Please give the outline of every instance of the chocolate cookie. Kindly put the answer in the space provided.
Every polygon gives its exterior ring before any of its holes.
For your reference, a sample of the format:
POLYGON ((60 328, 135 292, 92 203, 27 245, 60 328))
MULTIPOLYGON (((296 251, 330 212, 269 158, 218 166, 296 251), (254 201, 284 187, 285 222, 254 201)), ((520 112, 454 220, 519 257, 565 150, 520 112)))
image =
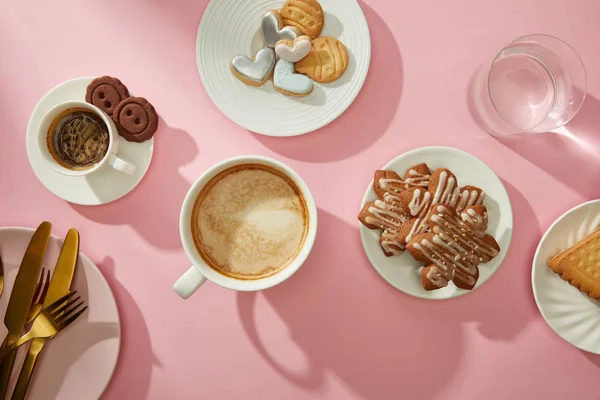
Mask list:
POLYGON ((113 113, 112 118, 117 126, 119 134, 128 141, 135 142, 142 142, 152 138, 158 127, 158 116, 154 108, 146 99, 139 97, 128 97, 117 105, 113 113))
POLYGON ((96 106, 110 116, 112 116, 115 109, 121 101, 129 97, 129 93, 127 88, 119 79, 108 76, 103 76, 93 80, 87 87, 86 96, 86 102, 96 106))

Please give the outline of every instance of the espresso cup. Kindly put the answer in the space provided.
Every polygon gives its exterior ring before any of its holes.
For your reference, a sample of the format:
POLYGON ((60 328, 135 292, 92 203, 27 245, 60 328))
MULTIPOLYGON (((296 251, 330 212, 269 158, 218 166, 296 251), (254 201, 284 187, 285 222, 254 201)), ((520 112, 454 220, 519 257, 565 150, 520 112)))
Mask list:
MULTIPOLYGON (((313 247, 317 230, 317 208, 313 197, 308 187, 298 174, 289 166, 270 158, 259 156, 241 156, 225 160, 215 165, 201 175, 192 186, 185 197, 180 215, 180 234, 184 250, 193 265, 177 281, 172 288, 184 299, 192 295, 207 279, 226 288, 241 291, 258 291, 274 286, 286 280, 302 266, 313 247), (226 273, 215 267, 215 260, 200 251, 198 241, 197 226, 197 218, 211 219, 209 211, 204 212, 202 206, 197 206, 211 197, 213 202, 230 204, 228 198, 209 193, 216 191, 220 194, 227 193, 226 188, 219 192, 215 182, 224 182, 229 173, 240 172, 254 174, 250 170, 268 174, 272 171, 285 179, 299 196, 295 196, 285 197, 273 200, 274 208, 281 207, 285 210, 268 210, 263 214, 255 210, 260 208, 262 204, 267 204, 267 208, 272 207, 270 202, 254 204, 250 208, 250 222, 257 222, 261 215, 276 216, 257 223, 270 234, 277 235, 277 229, 285 228, 287 222, 294 232, 299 225, 294 222, 299 220, 295 210, 305 210, 302 227, 303 231, 302 241, 289 241, 298 245, 293 257, 289 257, 287 263, 279 269, 274 269, 272 273, 254 278, 250 276, 241 278, 235 274, 226 273), (302 207, 294 207, 287 209, 277 201, 282 201, 296 205, 303 200, 302 207)), ((264 191, 273 190, 277 193, 287 190, 285 187, 272 189, 276 184, 260 178, 264 183, 264 191)), ((230 203, 236 206, 241 202, 253 200, 252 194, 244 196, 240 195, 230 203)), ((247 251, 271 251, 268 245, 256 247, 247 251)), ((214 246, 209 235, 206 235, 207 247, 214 246)), ((223 222, 210 220, 206 224, 218 224, 223 222)), ((218 229, 234 229, 226 224, 218 229)), ((244 180, 243 175, 237 175, 238 182, 244 180)), ((240 248, 235 248, 230 252, 234 254, 240 248)), ((226 206, 222 213, 231 211, 226 206)), ((249 237, 253 237, 253 232, 248 232, 249 237)), ((241 226, 240 230, 249 228, 241 226)))
POLYGON ((107 166, 111 167, 118 171, 127 175, 133 175, 136 169, 135 165, 117 156, 119 144, 119 136, 115 124, 110 117, 94 105, 81 101, 71 101, 58 104, 45 114, 38 128, 38 142, 40 151, 43 158, 48 165, 59 173, 69 176, 85 176, 107 166), (99 161, 88 167, 79 169, 72 169, 62 165, 57 161, 50 151, 48 142, 49 130, 56 118, 70 109, 82 109, 91 112, 101 120, 106 126, 108 133, 108 146, 105 154, 99 161))

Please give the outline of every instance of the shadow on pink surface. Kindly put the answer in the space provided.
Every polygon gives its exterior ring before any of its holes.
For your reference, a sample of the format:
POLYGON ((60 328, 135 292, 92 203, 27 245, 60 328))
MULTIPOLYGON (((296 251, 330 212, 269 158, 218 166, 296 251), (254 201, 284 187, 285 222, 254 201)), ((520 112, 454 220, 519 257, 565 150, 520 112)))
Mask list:
POLYGON ((326 375, 332 374, 356 394, 369 399, 397 399, 400 386, 404 395, 412 399, 430 399, 443 392, 452 380, 462 359, 465 348, 470 347, 463 331, 474 323, 481 334, 493 340, 511 341, 536 314, 529 282, 531 260, 520 258, 523 253, 532 254, 540 233, 533 210, 525 198, 513 187, 505 183, 514 206, 516 227, 511 251, 502 267, 483 287, 466 296, 448 301, 425 301, 403 295, 384 282, 370 265, 363 252, 356 224, 351 225, 323 210, 319 211, 319 231, 315 247, 305 266, 288 282, 260 293, 238 293, 237 300, 239 317, 249 339, 261 355, 277 372, 290 381, 310 391, 319 392, 325 385, 326 375), (279 361, 284 356, 259 335, 254 304, 261 294, 288 327, 291 337, 307 360, 307 369, 279 361), (335 237, 343 246, 333 246, 327 238, 335 237))
POLYGON ((194 160, 198 153, 195 142, 189 134, 181 130, 170 127, 161 118, 159 130, 155 137, 153 160, 145 177, 133 191, 121 199, 105 205, 90 207, 70 204, 74 210, 83 216, 96 222, 109 225, 130 225, 141 237, 154 246, 161 248, 175 248, 180 247, 179 231, 179 212, 184 198, 191 184, 178 172, 180 167, 194 160), (156 197, 155 192, 157 188, 163 188, 161 195, 156 197))
POLYGON ((369 72, 361 92, 347 111, 329 125, 315 132, 297 137, 283 138, 268 137, 253 133, 254 137, 266 147, 279 154, 288 158, 311 162, 329 162, 348 158, 365 150, 382 137, 390 125, 399 105, 403 84, 403 71, 402 60, 398 46, 390 29, 379 15, 364 2, 359 2, 369 25, 372 47, 372 54, 369 72))
MULTIPOLYGON (((496 140, 509 148, 587 198, 596 198, 600 196, 600 188, 595 184, 600 170, 600 133, 597 129, 600 125, 600 101, 589 93, 580 111, 567 125, 552 132, 533 134, 518 134, 504 137, 494 136, 496 140)), ((471 116, 478 126, 486 132, 492 132, 505 131, 506 127, 497 115, 491 110, 486 111, 482 109, 483 100, 479 99, 486 94, 481 92, 481 68, 473 76, 469 85, 468 103, 471 116)))
MULTIPOLYGON (((121 330, 121 342, 119 360, 112 379, 104 393, 102 398, 113 399, 142 400, 147 398, 151 379, 153 365, 162 365, 153 353, 148 329, 141 311, 134 300, 121 283, 116 280, 114 275, 114 260, 107 256, 98 266, 102 271, 110 286, 116 299, 120 314, 121 330)), ((47 398, 56 398, 52 395, 47 398)))
POLYGON ((580 350, 580 353, 586 358, 593 364, 599 367, 600 367, 600 355, 587 352, 583 350, 580 350))

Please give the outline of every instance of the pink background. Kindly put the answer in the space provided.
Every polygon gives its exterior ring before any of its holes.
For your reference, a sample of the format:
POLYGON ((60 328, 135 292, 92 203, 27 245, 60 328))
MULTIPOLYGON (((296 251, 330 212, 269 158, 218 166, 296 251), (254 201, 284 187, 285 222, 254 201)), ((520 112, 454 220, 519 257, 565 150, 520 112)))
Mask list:
POLYGON ((597 0, 398 1, 366 0, 361 3, 371 29, 373 50, 370 74, 358 99, 340 119, 312 135, 287 139, 264 138, 234 125, 213 105, 202 88, 195 61, 196 31, 208 0, 65 0, 53 1, 4 1, 0 18, 0 225, 36 227, 42 219, 52 220, 55 234, 64 235, 70 226, 82 233, 82 248, 103 270, 113 289, 123 316, 122 357, 105 399, 458 399, 597 398, 600 379, 600 357, 587 354, 562 341, 543 321, 534 304, 530 283, 531 256, 542 234, 555 218, 571 207, 600 195, 597 183, 600 112, 600 56, 598 48, 600 4, 597 0), (356 215, 372 171, 404 151, 427 145, 452 145, 472 153, 488 163, 505 182, 515 213, 515 231, 508 257, 496 275, 478 291, 453 301, 429 302, 407 297, 384 282, 369 264, 360 245, 356 215), (210 165, 229 156, 254 153, 274 157, 294 167, 312 188, 319 208, 319 232, 313 254, 297 275, 277 288, 254 294, 240 294, 208 284, 187 302, 177 297, 170 286, 188 266, 178 235, 178 209, 191 182, 210 165), (106 74, 118 76, 134 91, 153 101, 162 118, 153 161, 146 178, 130 195, 108 206, 77 207, 51 195, 34 176, 25 153, 25 131, 29 115, 40 97, 58 83, 75 77, 106 74), (574 46, 584 60, 589 74, 589 95, 582 110, 568 128, 585 142, 583 146, 551 134, 512 142, 499 141, 485 134, 472 120, 468 102, 468 87, 476 68, 515 36, 539 32, 556 35, 574 46))

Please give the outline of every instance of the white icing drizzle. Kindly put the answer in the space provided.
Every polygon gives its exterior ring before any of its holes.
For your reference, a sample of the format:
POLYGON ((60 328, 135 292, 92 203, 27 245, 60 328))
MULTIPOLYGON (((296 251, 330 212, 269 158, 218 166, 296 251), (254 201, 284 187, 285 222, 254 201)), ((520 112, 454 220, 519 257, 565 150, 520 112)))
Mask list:
POLYGON ((402 253, 405 249, 405 245, 400 243, 398 240, 398 235, 397 231, 385 229, 381 236, 381 246, 386 253, 394 255, 398 255, 402 253))
POLYGON ((471 229, 476 236, 482 238, 487 230, 488 218, 488 213, 484 211, 483 215, 476 213, 473 209, 469 209, 460 214, 461 218, 471 229))
MULTIPOLYGON (((433 263, 432 270, 425 276, 435 278, 430 281, 438 287, 443 278, 450 281, 454 276, 469 285, 474 285, 478 264, 487 263, 498 254, 497 250, 485 242, 473 232, 470 225, 462 221, 443 205, 437 205, 435 214, 431 216, 431 220, 435 225, 432 229, 434 236, 432 242, 424 239, 419 243, 415 243, 414 247, 433 263)), ((464 213, 469 219, 479 222, 473 209, 464 213)), ((484 215, 481 220, 485 220, 488 216, 484 215)), ((480 228, 482 224, 478 223, 480 228)))
POLYGON ((364 219, 368 224, 377 226, 381 229, 390 229, 397 232, 403 224, 408 221, 407 217, 401 213, 400 208, 393 203, 380 200, 376 200, 367 210, 371 214, 364 219))
POLYGON ((416 216, 417 217, 409 233, 406 238, 406 242, 408 242, 415 236, 426 231, 429 226, 427 218, 431 204, 431 193, 427 191, 423 195, 422 201, 419 204, 421 189, 416 189, 413 194, 413 197, 409 206, 410 211, 412 216, 416 216))
POLYGON ((440 268, 434 265, 435 266, 430 267, 426 274, 426 278, 436 287, 440 288, 448 286, 449 280, 440 269, 440 268))
POLYGON ((422 189, 416 189, 413 193, 413 197, 409 205, 409 209, 412 216, 418 216, 423 213, 423 211, 429 208, 431 196, 431 193, 427 191, 423 191, 422 189), (421 198, 421 194, 423 195, 421 198))
POLYGON ((398 239, 398 234, 402 225, 409 220, 408 216, 402 212, 398 205, 399 197, 389 193, 385 193, 384 197, 384 201, 380 200, 376 200, 368 209, 369 215, 364 219, 367 224, 376 226, 383 230, 380 242, 382 248, 387 254, 398 255, 404 251, 405 247, 398 239))
POLYGON ((408 185, 426 187, 429 185, 430 174, 421 174, 414 169, 410 169, 407 174, 409 176, 403 180, 407 184, 407 188, 411 187, 408 185))
POLYGON ((379 186, 384 190, 388 192, 399 193, 412 187, 428 187, 430 175, 426 174, 419 174, 415 169, 410 169, 407 174, 409 176, 405 179, 393 179, 383 178, 379 179, 379 186))
POLYGON ((469 206, 478 205, 482 204, 485 197, 485 192, 480 190, 472 189, 470 192, 468 189, 464 189, 460 195, 459 200, 457 204, 456 209, 459 213, 469 206))
POLYGON ((459 193, 459 189, 456 184, 456 179, 452 176, 449 177, 448 172, 444 170, 440 173, 439 178, 438 184, 433 198, 432 204, 437 204, 439 203, 444 204, 455 205, 458 199, 459 193))

